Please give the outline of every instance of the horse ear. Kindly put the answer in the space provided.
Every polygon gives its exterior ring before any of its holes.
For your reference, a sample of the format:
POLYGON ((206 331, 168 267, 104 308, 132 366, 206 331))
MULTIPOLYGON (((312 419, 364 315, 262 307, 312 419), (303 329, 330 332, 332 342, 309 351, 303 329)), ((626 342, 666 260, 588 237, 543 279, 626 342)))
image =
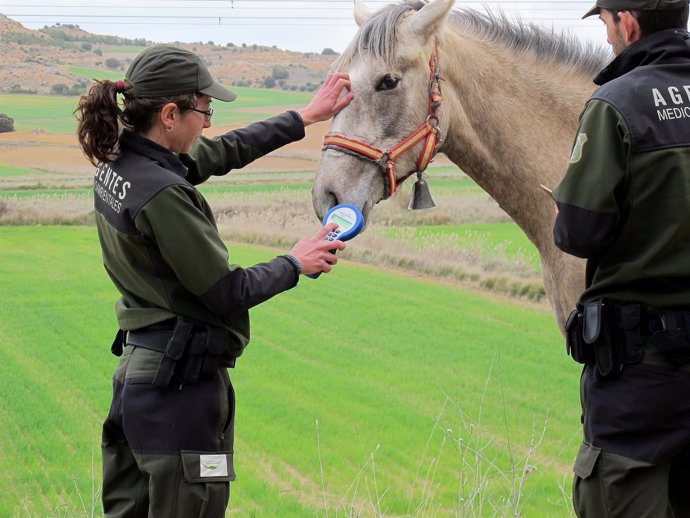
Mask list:
POLYGON ((360 26, 374 13, 366 7, 360 0, 354 0, 354 17, 356 22, 358 26, 360 26))
POLYGON ((421 36, 425 40, 429 38, 432 34, 436 33, 446 18, 455 0, 431 0, 411 19, 411 28, 414 34, 421 36))

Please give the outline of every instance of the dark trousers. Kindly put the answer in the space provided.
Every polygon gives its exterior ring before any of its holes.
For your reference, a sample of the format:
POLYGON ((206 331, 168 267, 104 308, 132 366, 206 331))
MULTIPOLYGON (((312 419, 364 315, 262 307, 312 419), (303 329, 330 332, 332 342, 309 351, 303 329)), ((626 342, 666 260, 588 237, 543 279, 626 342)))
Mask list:
POLYGON ((110 410, 103 427, 102 453, 103 457, 103 486, 102 497, 105 517, 114 518, 223 518, 229 499, 229 482, 235 478, 232 461, 234 416, 234 395, 226 368, 218 369, 217 374, 188 385, 173 384, 163 391, 151 383, 162 353, 128 345, 113 378, 113 398, 110 410))
POLYGON ((677 366, 667 361, 650 343, 645 343, 645 357, 641 363, 625 366, 617 376, 602 377, 593 366, 585 366, 581 381, 584 440, 577 456, 574 469, 573 502, 578 518, 690 518, 690 365, 677 366))

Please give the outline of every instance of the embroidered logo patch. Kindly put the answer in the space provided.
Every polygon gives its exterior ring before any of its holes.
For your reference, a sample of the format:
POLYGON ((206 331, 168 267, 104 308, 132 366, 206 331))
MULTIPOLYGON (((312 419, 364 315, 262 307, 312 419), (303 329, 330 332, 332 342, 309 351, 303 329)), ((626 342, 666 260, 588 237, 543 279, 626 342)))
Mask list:
POLYGON ((200 477, 223 477, 228 476, 228 464, 226 455, 222 454, 217 455, 200 455, 200 477))
POLYGON ((588 140, 587 133, 579 133, 577 136, 575 144, 574 144, 570 159, 570 163, 575 163, 579 162, 582 157, 583 152, 583 148, 585 144, 588 140))

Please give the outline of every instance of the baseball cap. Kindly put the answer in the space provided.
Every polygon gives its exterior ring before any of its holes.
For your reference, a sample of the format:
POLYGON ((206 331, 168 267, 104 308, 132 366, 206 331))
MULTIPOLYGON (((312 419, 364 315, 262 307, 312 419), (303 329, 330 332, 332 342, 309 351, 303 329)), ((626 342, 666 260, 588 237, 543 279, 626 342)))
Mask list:
POLYGON ((199 92, 221 101, 233 101, 237 95, 214 80, 202 58, 193 52, 181 48, 168 45, 154 45, 141 52, 131 63, 126 73, 125 78, 132 88, 127 93, 134 97, 165 97, 199 92))
POLYGON ((597 0, 595 5, 583 16, 583 19, 593 15, 599 14, 601 8, 620 10, 668 10, 679 9, 689 4, 687 0, 597 0))

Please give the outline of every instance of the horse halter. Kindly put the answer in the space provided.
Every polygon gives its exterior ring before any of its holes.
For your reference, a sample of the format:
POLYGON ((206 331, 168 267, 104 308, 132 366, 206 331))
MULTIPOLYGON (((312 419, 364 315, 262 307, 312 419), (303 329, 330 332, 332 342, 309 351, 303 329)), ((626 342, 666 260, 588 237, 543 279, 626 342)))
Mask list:
POLYGON ((417 173, 419 179, 437 152, 442 140, 439 126, 438 112, 443 99, 440 82, 442 81, 440 74, 438 62, 438 41, 435 41, 434 50, 429 60, 429 68, 430 72, 428 114, 426 120, 419 127, 403 140, 386 151, 380 149, 358 140, 331 133, 325 135, 323 149, 331 149, 371 160, 379 166, 385 177, 385 190, 383 199, 386 199, 396 192, 398 185, 413 174, 417 173), (399 157, 413 148, 421 140, 425 140, 416 165, 416 170, 411 171, 397 182, 395 174, 395 160, 399 157))

